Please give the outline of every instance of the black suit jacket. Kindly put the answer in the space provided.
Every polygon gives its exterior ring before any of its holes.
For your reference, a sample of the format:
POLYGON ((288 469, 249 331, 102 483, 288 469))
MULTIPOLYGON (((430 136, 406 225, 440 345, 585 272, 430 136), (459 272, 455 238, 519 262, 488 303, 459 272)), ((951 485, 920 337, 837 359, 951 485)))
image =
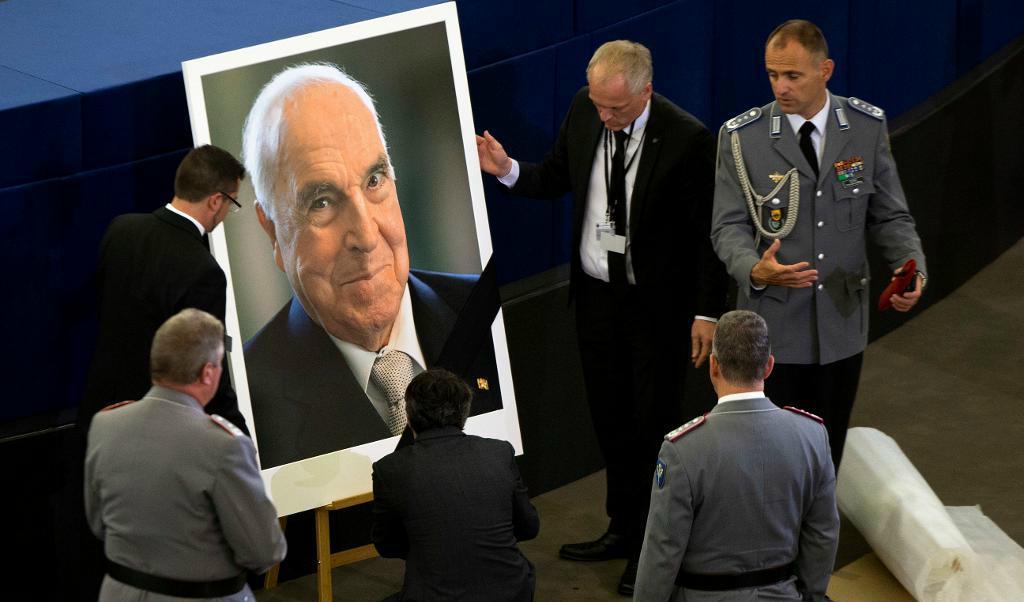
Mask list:
POLYGON ((374 504, 372 538, 381 556, 406 558, 406 571, 401 600, 532 601, 534 587, 533 565, 518 550, 516 543, 537 536, 539 519, 520 476, 511 445, 507 442, 467 435, 453 426, 420 433, 413 445, 402 448, 376 462, 373 467, 374 504))
MULTIPOLYGON (((260 462, 263 469, 390 437, 390 432, 347 366, 344 357, 321 327, 310 319, 297 299, 293 298, 255 335, 245 344, 245 358, 260 462)), ((453 347, 446 344, 459 321, 472 312, 465 306, 478 277, 413 270, 408 280, 417 335, 428 367, 443 367, 463 376, 475 392, 472 409, 473 415, 502 408, 489 320, 471 337, 460 337, 460 344, 453 347)))
MULTIPOLYGON (((691 293, 673 297, 677 308, 688 316, 695 314, 716 317, 726 309, 727 276, 710 243, 710 222, 714 184, 715 140, 708 130, 694 117, 660 95, 654 94, 631 199, 629 229, 632 263, 637 286, 647 290, 659 291, 682 287, 691 293)), ((579 247, 582 235, 593 236, 582 231, 591 171, 604 128, 588 95, 588 86, 577 92, 551 151, 541 163, 520 163, 520 177, 511 192, 518 195, 539 198, 556 198, 570 191, 573 195, 573 251, 571 263, 573 281, 582 275, 579 247)))
MULTIPOLYGON (((156 330, 170 317, 185 308, 196 308, 207 312, 224 322, 226 301, 226 278, 194 224, 162 206, 151 214, 128 214, 119 216, 112 221, 101 243, 97 275, 99 294, 98 340, 79 413, 78 425, 86 430, 92 416, 106 405, 129 399, 141 399, 151 387, 149 365, 150 349, 156 330)), ((225 365, 218 393, 205 409, 208 413, 221 415, 247 433, 247 425, 238 410, 236 397, 225 365)))

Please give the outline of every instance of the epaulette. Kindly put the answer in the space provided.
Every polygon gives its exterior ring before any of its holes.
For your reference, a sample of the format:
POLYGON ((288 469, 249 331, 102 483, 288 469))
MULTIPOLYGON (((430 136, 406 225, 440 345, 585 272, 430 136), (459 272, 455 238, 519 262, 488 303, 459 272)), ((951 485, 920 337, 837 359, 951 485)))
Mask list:
POLYGON ((725 122, 724 126, 727 132, 731 132, 737 130, 758 120, 762 116, 762 111, 759 107, 755 107, 745 112, 740 114, 725 122))
POLYGON ((791 406, 784 406, 783 410, 784 409, 794 413, 811 419, 823 424, 824 422, 822 418, 814 414, 798 408, 791 406))
POLYGON ((226 419, 219 415, 215 414, 212 414, 208 416, 214 423, 234 437, 243 436, 244 434, 239 428, 226 419))
POLYGON ((665 440, 672 442, 677 440, 686 434, 694 430, 706 422, 706 415, 702 415, 684 424, 676 429, 665 435, 665 440))
POLYGON ((137 400, 126 400, 121 402, 120 402, 109 405, 101 409, 100 411, 107 411, 119 408, 133 403, 137 400))
POLYGON ((885 115, 884 111, 880 108, 855 97, 849 97, 847 101, 850 107, 862 113, 880 120, 884 119, 885 115))

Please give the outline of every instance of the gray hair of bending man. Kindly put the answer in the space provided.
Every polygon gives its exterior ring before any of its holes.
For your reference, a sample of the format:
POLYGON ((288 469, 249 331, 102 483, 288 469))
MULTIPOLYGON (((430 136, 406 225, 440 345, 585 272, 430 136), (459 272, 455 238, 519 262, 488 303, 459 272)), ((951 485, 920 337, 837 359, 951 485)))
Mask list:
POLYGON ((207 363, 217 364, 224 352, 224 326, 217 318, 206 312, 188 307, 170 318, 155 332, 150 355, 150 370, 153 381, 184 385, 194 383, 207 363))
POLYGON ((353 91, 374 117, 376 128, 385 151, 388 155, 388 169, 394 179, 387 144, 374 102, 363 84, 352 78, 336 65, 328 63, 313 63, 291 66, 280 72, 264 86, 251 107, 243 128, 242 153, 246 170, 250 173, 257 200, 269 218, 275 220, 280 195, 285 191, 290 191, 290 199, 296 194, 294 181, 282 182, 279 148, 286 133, 284 110, 286 102, 299 90, 311 85, 341 85, 353 91))
POLYGON ((414 431, 420 433, 433 428, 452 427, 463 428, 470 412, 473 392, 464 381, 449 371, 442 369, 430 369, 414 377, 407 388, 405 397, 407 417, 414 431))
POLYGON ((728 382, 738 385, 751 385, 763 381, 771 350, 766 322, 757 313, 744 310, 735 310, 724 314, 719 320, 716 327, 712 345, 712 355, 716 358, 722 375, 728 382))
POLYGON ((603 78, 607 78, 621 73, 625 78, 627 86, 631 94, 639 94, 643 89, 653 78, 653 68, 651 54, 648 48, 638 43, 627 40, 614 40, 601 45, 594 53, 587 67, 586 73, 588 81, 592 81, 595 69, 600 66, 603 78))

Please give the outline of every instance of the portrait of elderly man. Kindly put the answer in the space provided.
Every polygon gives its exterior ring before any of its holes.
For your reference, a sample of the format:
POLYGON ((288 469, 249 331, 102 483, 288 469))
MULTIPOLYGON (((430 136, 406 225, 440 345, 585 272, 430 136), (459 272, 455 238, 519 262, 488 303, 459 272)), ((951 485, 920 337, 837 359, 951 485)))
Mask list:
POLYGON ((275 263, 286 275, 294 296, 244 347, 257 442, 263 469, 401 434, 406 427, 403 393, 412 377, 430 367, 444 367, 464 377, 473 389, 475 414, 501 408, 490 327, 497 304, 470 302, 479 276, 412 270, 394 170, 375 105, 365 88, 332 64, 305 64, 282 70, 261 91, 248 114, 243 133, 243 158, 254 180, 256 215, 272 246, 275 263))

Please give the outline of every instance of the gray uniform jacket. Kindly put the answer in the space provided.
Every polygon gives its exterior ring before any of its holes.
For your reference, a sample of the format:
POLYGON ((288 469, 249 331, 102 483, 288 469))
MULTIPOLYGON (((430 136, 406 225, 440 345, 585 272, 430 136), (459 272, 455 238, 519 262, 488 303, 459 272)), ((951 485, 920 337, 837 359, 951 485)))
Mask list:
POLYGON ((835 476, 824 425, 811 418, 779 408, 765 397, 719 403, 710 413, 665 436, 652 489, 650 511, 640 562, 634 598, 645 602, 671 600, 727 602, 801 599, 794 578, 761 588, 706 592, 675 587, 674 580, 680 568, 694 574, 738 574, 795 563, 795 574, 805 585, 806 599, 822 600, 835 560, 839 523, 835 499, 835 476))
MULTIPOLYGON (((862 352, 867 342, 869 307, 875 305, 869 298, 865 235, 880 247, 892 271, 913 257, 919 271, 926 272, 925 259, 889 147, 887 125, 882 111, 864 102, 832 95, 818 181, 800 149, 797 135, 774 102, 759 109, 753 109, 727 122, 720 130, 711 239, 716 252, 739 287, 738 308, 753 310, 766 320, 776 361, 789 364, 827 364, 862 352), (730 140, 734 132, 740 138, 743 156, 753 191, 762 197, 774 189, 776 180, 794 167, 799 171, 799 205, 795 227, 783 240, 776 259, 784 265, 807 261, 819 273, 814 287, 801 289, 772 286, 760 291, 750 288, 750 271, 772 241, 764 237, 755 249, 755 232, 738 176, 730 140)), ((791 210, 788 184, 760 208, 762 224, 771 232, 773 223, 780 227, 791 210)))
MULTIPOLYGON (((88 521, 94 534, 104 541, 106 557, 118 564, 157 576, 190 581, 212 581, 232 577, 247 569, 261 573, 284 557, 287 545, 278 524, 275 508, 265 493, 251 439, 225 422, 223 426, 204 413, 196 399, 172 389, 154 386, 142 400, 97 413, 90 427, 85 468, 85 502, 88 521)), ((178 600, 132 588, 106 576, 99 600, 178 600)), ((239 593, 221 600, 253 600, 252 593, 246 585, 239 593)))

